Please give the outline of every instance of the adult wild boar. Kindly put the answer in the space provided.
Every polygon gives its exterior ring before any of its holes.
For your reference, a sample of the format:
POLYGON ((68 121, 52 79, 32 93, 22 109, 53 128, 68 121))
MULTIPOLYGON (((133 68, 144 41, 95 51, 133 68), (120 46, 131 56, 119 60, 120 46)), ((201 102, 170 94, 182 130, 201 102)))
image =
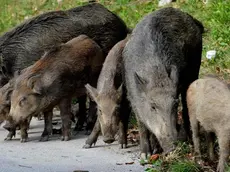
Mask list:
POLYGON ((217 136, 220 149, 219 157, 219 161, 217 169, 218 172, 223 172, 229 156, 229 146, 230 138, 229 134, 230 128, 230 91, 227 84, 220 80, 216 78, 210 78, 206 78, 198 79, 192 83, 189 87, 187 91, 187 98, 188 108, 191 126, 195 153, 200 157, 201 157, 200 147, 199 132, 198 128, 199 124, 202 126, 207 133, 207 141, 209 153, 209 158, 214 161, 214 145, 215 137, 213 137, 213 132, 217 136))
POLYGON ((62 133, 63 135, 62 140, 70 140, 71 118, 71 101, 74 94, 78 97, 85 93, 85 89, 84 85, 87 83, 91 83, 92 79, 101 69, 104 59, 103 52, 97 43, 85 35, 81 35, 75 38, 74 38, 66 43, 56 47, 52 50, 48 51, 44 56, 33 65, 27 68, 27 70, 17 77, 11 97, 11 104, 10 113, 11 121, 15 124, 17 124, 31 116, 40 112, 44 112, 45 123, 47 123, 46 133, 43 133, 42 137, 48 137, 52 131, 52 114, 51 114, 53 107, 59 105, 62 122, 62 133))
MULTIPOLYGON (((85 34, 97 42, 102 49, 105 56, 106 56, 110 49, 119 41, 126 37, 128 30, 124 22, 116 15, 100 4, 96 3, 91 3, 86 5, 77 7, 64 11, 53 11, 42 14, 32 18, 17 26, 0 37, 0 86, 2 86, 8 82, 11 77, 12 79, 14 71, 23 69, 33 64, 42 56, 45 51, 49 50, 52 46, 67 42, 71 39, 80 35, 81 34, 85 34)), ((79 121, 83 124, 86 110, 84 107, 85 97, 79 98, 80 108, 79 121)))
POLYGON ((181 92, 182 99, 184 124, 186 128, 187 133, 189 133, 189 121, 187 112, 186 97, 186 91, 190 83, 198 77, 201 60, 203 27, 201 23, 188 14, 174 8, 169 7, 158 10, 146 16, 138 23, 133 31, 131 36, 124 49, 123 54, 123 58, 125 81, 127 89, 128 97, 131 103, 132 108, 136 115, 139 123, 142 156, 145 158, 147 154, 151 153, 149 138, 146 131, 148 130, 156 136, 164 152, 168 152, 174 148, 173 142, 177 139, 176 121, 177 117, 178 96, 181 92))
POLYGON ((86 142, 84 148, 88 148, 92 146, 93 143, 96 143, 100 131, 102 131, 103 138, 104 142, 108 143, 112 143, 115 139, 115 135, 119 129, 119 142, 121 145, 121 149, 123 146, 127 147, 127 132, 129 113, 130 113, 128 100, 126 98, 126 92, 124 87, 122 83, 121 64, 122 60, 122 52, 125 45, 128 39, 128 38, 119 42, 111 49, 109 53, 104 62, 103 67, 99 76, 97 84, 97 88, 92 87, 89 83, 85 86, 91 98, 96 102, 97 106, 97 121, 92 132, 86 142))
POLYGON ((43 54, 46 51, 56 44, 64 43, 81 34, 85 34, 97 42, 102 49, 105 56, 115 44, 126 37, 128 30, 124 22, 120 18, 100 4, 96 3, 91 3, 86 5, 74 8, 64 11, 53 11, 42 14, 28 20, 14 28, 0 37, 0 46, 1 68, 4 76, 12 77, 14 72, 25 68, 37 61, 43 54))

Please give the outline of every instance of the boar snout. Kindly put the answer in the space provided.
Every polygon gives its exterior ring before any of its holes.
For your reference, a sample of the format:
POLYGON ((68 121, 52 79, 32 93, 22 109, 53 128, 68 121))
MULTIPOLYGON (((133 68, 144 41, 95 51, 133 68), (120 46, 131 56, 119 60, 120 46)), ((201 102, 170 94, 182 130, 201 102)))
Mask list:
POLYGON ((6 124, 2 127, 5 129, 9 131, 11 131, 15 129, 16 127, 12 122, 6 121, 6 124))
POLYGON ((113 137, 104 137, 103 141, 106 143, 110 144, 114 142, 115 140, 115 138, 113 137))

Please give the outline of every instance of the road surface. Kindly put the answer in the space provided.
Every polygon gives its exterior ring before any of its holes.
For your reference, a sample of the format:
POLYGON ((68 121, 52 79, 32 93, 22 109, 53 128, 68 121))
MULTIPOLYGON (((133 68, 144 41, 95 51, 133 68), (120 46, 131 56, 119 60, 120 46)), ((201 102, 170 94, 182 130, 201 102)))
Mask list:
POLYGON ((104 143, 100 137, 96 145, 96 146, 90 149, 83 149, 82 147, 84 144, 87 137, 84 133, 79 133, 74 136, 72 140, 66 142, 60 140, 60 135, 53 135, 48 142, 38 142, 43 129, 43 125, 44 121, 38 121, 37 119, 33 119, 31 123, 30 130, 28 131, 29 139, 27 143, 20 143, 20 135, 18 130, 15 138, 10 141, 3 141, 7 134, 7 131, 0 127, 0 172, 73 172, 78 170, 92 172, 140 172, 144 171, 144 167, 139 164, 138 156, 139 154, 139 146, 134 146, 129 144, 130 147, 126 149, 120 149, 117 141, 110 145, 104 143), (130 163, 128 165, 124 163, 130 163))

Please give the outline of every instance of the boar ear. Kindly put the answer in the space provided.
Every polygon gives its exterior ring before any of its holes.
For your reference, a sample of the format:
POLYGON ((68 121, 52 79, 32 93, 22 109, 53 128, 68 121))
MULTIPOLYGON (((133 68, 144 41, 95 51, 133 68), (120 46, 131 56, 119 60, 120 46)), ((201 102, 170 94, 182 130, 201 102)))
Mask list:
POLYGON ((6 99, 8 105, 11 99, 11 97, 13 90, 7 90, 5 94, 5 97, 6 99))
POLYGON ((134 76, 135 80, 137 86, 140 91, 146 91, 146 87, 148 82, 147 81, 147 80, 142 77, 138 75, 139 74, 135 72, 134 76))
POLYGON ((87 91, 89 96, 90 96, 93 101, 97 102, 98 94, 98 93, 97 89, 88 84, 86 84, 85 87, 87 91))
POLYGON ((34 93, 41 94, 42 90, 41 86, 39 80, 40 82, 40 75, 35 75, 31 77, 30 77, 27 82, 27 86, 32 89, 34 93))
POLYGON ((178 71, 176 67, 177 66, 172 65, 171 68, 170 75, 169 76, 172 81, 174 85, 177 85, 178 81, 178 71))

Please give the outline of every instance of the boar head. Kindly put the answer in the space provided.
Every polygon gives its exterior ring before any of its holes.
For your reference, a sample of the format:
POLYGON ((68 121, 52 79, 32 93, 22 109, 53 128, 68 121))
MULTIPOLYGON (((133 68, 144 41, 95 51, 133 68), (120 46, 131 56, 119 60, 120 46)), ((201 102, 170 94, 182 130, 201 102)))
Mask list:
POLYGON ((16 124, 17 124, 21 121, 25 121, 28 117, 38 113, 42 100, 43 96, 42 95, 43 90, 41 86, 41 82, 40 75, 35 75, 31 76, 28 78, 24 78, 20 76, 19 75, 18 82, 16 79, 16 83, 14 89, 12 93, 11 100, 10 117, 12 121, 16 124))
POLYGON ((122 97, 122 84, 116 91, 115 87, 107 92, 101 93, 95 88, 87 84, 86 87, 87 91, 92 99, 92 100, 96 102, 97 106, 97 114, 100 124, 104 142, 107 143, 112 143, 115 139, 115 134, 117 133, 120 119, 120 104, 122 97))
POLYGON ((134 75, 137 88, 138 89, 142 99, 141 106, 142 108, 139 113, 141 115, 140 118, 147 118, 147 120, 143 119, 151 130, 157 137, 164 151, 168 151, 168 149, 172 149, 172 142, 176 140, 177 135, 176 126, 176 120, 178 104, 178 97, 177 88, 178 78, 177 71, 176 67, 172 66, 169 72, 166 71, 164 67, 154 66, 156 67, 152 67, 153 71, 151 73, 151 77, 146 77, 146 75, 140 74, 136 72, 134 75))

